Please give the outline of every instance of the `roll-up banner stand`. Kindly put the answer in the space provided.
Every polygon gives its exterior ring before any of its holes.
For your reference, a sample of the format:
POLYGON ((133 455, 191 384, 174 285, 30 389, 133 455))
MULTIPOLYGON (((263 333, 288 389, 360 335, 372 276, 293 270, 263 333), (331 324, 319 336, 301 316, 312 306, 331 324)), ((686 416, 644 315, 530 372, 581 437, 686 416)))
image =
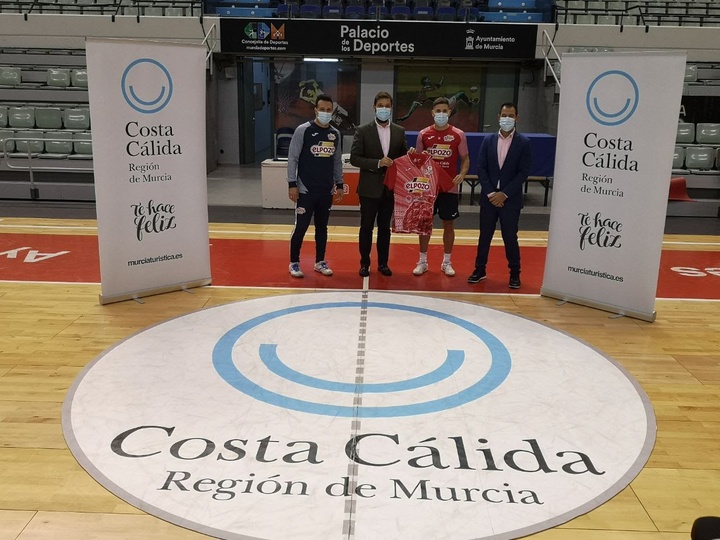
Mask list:
POLYGON ((101 276, 101 304, 210 284, 210 273, 205 136, 205 49, 202 45, 150 42, 132 40, 88 39, 86 45, 88 72, 101 276))
POLYGON ((655 300, 669 187, 686 61, 686 53, 660 52, 636 53, 583 53, 563 55, 556 161, 547 255, 541 294, 649 321, 655 320, 655 300))

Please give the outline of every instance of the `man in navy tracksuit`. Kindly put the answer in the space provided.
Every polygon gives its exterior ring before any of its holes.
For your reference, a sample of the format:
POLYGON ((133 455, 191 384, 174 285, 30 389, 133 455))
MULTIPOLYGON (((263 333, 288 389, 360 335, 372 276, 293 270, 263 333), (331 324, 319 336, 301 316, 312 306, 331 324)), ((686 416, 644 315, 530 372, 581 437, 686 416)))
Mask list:
POLYGON ((293 134, 288 153, 288 168, 287 177, 289 188, 289 198, 296 204, 295 224, 290 243, 290 260, 289 271, 291 276, 300 278, 304 276, 299 264, 301 246, 310 222, 314 217, 316 252, 314 270, 329 277, 333 273, 325 260, 327 240, 327 227, 333 199, 333 189, 336 188, 336 202, 340 202, 343 196, 342 159, 340 147, 341 141, 340 132, 330 124, 332 118, 333 104, 332 98, 325 94, 319 94, 316 100, 315 112, 316 118, 299 126, 293 134))

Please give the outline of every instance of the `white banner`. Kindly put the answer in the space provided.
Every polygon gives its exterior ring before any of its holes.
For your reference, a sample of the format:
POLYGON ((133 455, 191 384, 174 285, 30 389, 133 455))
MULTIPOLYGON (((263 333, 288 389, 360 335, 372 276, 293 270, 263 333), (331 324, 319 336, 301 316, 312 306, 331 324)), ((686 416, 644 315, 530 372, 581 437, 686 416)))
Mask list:
POLYGON ((599 53, 565 54, 562 60, 562 79, 555 173, 547 255, 541 294, 647 320, 655 320, 654 308, 669 186, 686 59, 685 53, 599 53))
POLYGON ((205 52, 204 46, 123 40, 87 40, 87 55, 101 275, 101 304, 210 283, 210 272, 205 145, 205 52))

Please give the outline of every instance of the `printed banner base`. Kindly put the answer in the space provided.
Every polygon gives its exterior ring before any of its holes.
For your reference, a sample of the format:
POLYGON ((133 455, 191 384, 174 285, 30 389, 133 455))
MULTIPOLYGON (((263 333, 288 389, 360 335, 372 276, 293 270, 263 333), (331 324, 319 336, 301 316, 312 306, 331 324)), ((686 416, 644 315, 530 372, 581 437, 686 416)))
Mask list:
POLYGON ((650 322, 654 322, 656 318, 656 310, 650 313, 631 310, 610 304, 604 303, 586 298, 569 296, 568 294, 542 287, 540 292, 541 296, 553 298, 560 300, 601 310, 650 322))
POLYGON ((211 278, 204 278, 198 280, 170 285, 156 288, 114 295, 107 295, 99 294, 99 304, 104 305, 129 300, 134 300, 139 298, 183 290, 210 285, 212 282, 211 278))

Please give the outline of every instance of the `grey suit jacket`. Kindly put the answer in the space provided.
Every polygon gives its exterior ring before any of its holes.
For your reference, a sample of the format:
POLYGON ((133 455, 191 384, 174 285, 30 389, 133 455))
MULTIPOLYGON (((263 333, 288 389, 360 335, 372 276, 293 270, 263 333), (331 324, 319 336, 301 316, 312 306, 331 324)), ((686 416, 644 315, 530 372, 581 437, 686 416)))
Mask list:
MULTIPOLYGON (((384 155, 378 134, 375 120, 356 129, 351 150, 350 163, 360 169, 357 192, 360 197, 380 198, 384 191, 384 179, 386 168, 378 168, 378 162, 384 155)), ((404 128, 396 124, 390 123, 390 141, 388 157, 395 159, 407 153, 407 147, 404 128)))

